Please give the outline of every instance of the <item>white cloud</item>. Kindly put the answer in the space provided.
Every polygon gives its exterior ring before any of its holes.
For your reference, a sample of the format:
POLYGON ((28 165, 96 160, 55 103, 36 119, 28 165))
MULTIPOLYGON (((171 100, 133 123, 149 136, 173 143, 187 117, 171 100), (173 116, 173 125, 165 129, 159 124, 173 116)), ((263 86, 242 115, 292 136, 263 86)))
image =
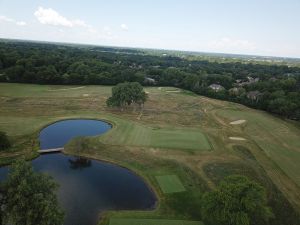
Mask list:
POLYGON ((128 31, 129 29, 129 27, 125 24, 121 24, 121 29, 125 31, 128 31))
POLYGON ((1 15, 0 16, 0 21, 9 23, 13 23, 19 26, 23 26, 27 25, 26 22, 22 21, 17 21, 14 19, 1 15))
POLYGON ((84 27, 91 28, 92 26, 85 23, 85 21, 77 19, 72 21, 71 21, 74 26, 79 26, 84 27))
POLYGON ((27 23, 23 21, 20 21, 16 22, 16 25, 21 26, 26 26, 27 24, 27 23))
POLYGON ((238 51, 252 51, 256 49, 256 45, 253 43, 247 40, 234 39, 226 37, 213 41, 209 43, 209 47, 215 50, 220 51, 229 51, 233 52, 238 51))
MULTIPOLYGON (((94 42, 101 40, 109 40, 115 38, 112 33, 110 27, 104 27, 103 29, 99 29, 87 23, 83 20, 79 19, 73 19, 65 17, 61 14, 51 8, 47 8, 39 7, 34 13, 34 15, 37 19, 42 25, 49 25, 54 26, 56 30, 51 31, 54 33, 58 30, 59 37, 72 42, 78 41, 79 43, 82 39, 85 43, 87 39, 94 42)), ((48 26, 44 26, 43 29, 48 30, 52 29, 48 26)))
POLYGON ((80 19, 76 19, 72 20, 67 18, 63 16, 53 9, 51 8, 47 8, 39 7, 34 13, 35 16, 41 24, 48 25, 58 26, 65 27, 73 28, 74 27, 81 27, 86 28, 89 32, 93 33, 97 32, 92 26, 88 24, 84 21, 80 19))
POLYGON ((2 16, 0 16, 0 21, 7 22, 14 22, 14 20, 5 16, 0 15, 2 16))
POLYGON ((108 35, 109 36, 113 35, 112 34, 111 28, 109 26, 105 26, 103 29, 104 34, 108 35))
POLYGON ((59 13, 54 10, 50 8, 46 9, 42 7, 39 7, 37 11, 34 12, 35 17, 36 17, 41 24, 51 25, 58 26, 72 27, 74 26, 72 22, 59 14, 59 13))

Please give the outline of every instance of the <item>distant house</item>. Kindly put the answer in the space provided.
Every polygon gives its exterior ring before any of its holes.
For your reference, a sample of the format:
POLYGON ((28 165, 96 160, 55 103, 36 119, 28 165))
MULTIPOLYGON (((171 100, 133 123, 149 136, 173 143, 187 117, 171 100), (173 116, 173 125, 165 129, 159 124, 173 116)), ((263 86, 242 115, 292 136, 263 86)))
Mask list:
POLYGON ((156 80, 152 78, 146 77, 144 81, 145 84, 151 85, 155 85, 156 84, 156 80))
POLYGON ((218 84, 212 84, 208 86, 210 87, 209 88, 215 91, 216 92, 217 92, 221 91, 225 89, 224 87, 218 84))
POLYGON ((241 87, 236 87, 229 89, 229 94, 232 96, 237 96, 245 92, 245 89, 241 87))
POLYGON ((249 76, 247 78, 248 81, 247 81, 242 82, 242 80, 236 80, 236 82, 235 86, 243 87, 244 86, 254 83, 258 82, 260 79, 258 78, 253 78, 249 76))
POLYGON ((252 100, 253 101, 258 101, 259 99, 262 95, 262 93, 258 91, 251 91, 247 93, 247 98, 252 100))
POLYGON ((253 78, 249 76, 247 78, 249 83, 254 83, 259 81, 259 78, 253 78))

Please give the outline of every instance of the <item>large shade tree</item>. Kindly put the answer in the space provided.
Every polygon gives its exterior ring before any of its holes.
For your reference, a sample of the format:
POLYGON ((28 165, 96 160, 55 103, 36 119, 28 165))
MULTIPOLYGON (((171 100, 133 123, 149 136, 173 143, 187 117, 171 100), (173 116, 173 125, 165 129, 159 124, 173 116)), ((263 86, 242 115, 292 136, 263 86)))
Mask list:
POLYGON ((124 83, 120 83, 114 87, 112 89, 112 96, 107 99, 107 105, 111 107, 119 107, 123 108, 125 106, 129 106, 133 104, 143 105, 147 98, 147 94, 144 91, 142 85, 137 82, 126 82, 124 83))
POLYGON ((1 131, 0 132, 0 150, 3 150, 7 149, 11 147, 11 144, 9 140, 7 134, 1 131))
POLYGON ((56 193, 58 186, 50 176, 40 173, 34 172, 31 164, 23 160, 19 160, 11 166, 7 180, 1 185, 1 206, 2 224, 21 225, 63 225, 63 213, 58 204, 56 193))
POLYGON ((235 175, 227 177, 223 180, 215 191, 204 194, 202 201, 202 218, 206 225, 256 225, 268 223, 269 219, 273 217, 271 210, 267 205, 266 191, 263 187, 255 182, 250 180, 247 177, 235 175))

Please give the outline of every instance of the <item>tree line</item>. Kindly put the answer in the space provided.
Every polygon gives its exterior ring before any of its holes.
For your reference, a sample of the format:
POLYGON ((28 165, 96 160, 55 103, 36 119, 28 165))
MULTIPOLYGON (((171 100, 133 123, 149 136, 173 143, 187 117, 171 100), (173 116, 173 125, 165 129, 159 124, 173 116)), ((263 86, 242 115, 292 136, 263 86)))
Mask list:
POLYGON ((90 84, 113 85, 125 82, 137 82, 144 85, 171 86, 183 88, 204 96, 236 102, 255 108, 264 110, 291 119, 300 120, 300 68, 281 65, 269 65, 235 62, 226 63, 201 60, 190 60, 186 57, 176 57, 163 54, 159 55, 151 55, 139 50, 110 48, 90 46, 74 46, 28 42, 2 42, 0 44, 0 82, 12 82, 46 84, 90 84), (220 85, 223 89, 217 90, 211 88, 212 84, 220 85))

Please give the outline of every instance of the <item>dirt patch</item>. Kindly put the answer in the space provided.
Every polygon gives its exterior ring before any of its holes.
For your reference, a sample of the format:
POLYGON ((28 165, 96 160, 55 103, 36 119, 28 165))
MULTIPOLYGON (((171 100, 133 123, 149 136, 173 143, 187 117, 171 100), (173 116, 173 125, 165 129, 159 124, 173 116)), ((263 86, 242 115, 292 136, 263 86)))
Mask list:
POLYGON ((246 120, 237 120, 229 123, 232 125, 237 125, 242 124, 246 122, 246 120))

